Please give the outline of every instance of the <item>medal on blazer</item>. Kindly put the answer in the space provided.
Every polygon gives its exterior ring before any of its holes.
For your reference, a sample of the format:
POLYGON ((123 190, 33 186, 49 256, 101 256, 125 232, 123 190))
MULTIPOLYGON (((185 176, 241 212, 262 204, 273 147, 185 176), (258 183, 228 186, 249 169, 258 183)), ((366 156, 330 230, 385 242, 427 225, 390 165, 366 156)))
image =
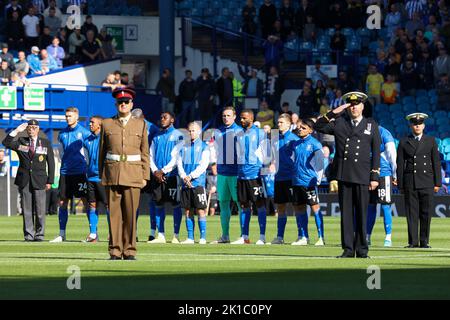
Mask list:
POLYGON ((40 163, 41 162, 44 160, 44 156, 42 155, 40 155, 38 159, 40 163))

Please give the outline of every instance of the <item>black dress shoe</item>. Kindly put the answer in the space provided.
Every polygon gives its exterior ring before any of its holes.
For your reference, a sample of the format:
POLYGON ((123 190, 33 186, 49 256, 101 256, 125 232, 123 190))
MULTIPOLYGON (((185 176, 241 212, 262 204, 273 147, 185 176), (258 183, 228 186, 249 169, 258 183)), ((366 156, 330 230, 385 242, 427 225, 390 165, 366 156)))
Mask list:
POLYGON ((109 260, 121 260, 121 257, 113 256, 111 256, 109 260))
POLYGON ((353 253, 349 252, 345 252, 341 255, 336 257, 339 258, 354 258, 355 255, 353 253))
POLYGON ((150 235, 148 238, 148 241, 151 241, 155 239, 155 237, 150 235))
POLYGON ((426 244, 427 245, 420 245, 420 248, 427 248, 428 249, 432 247, 430 246, 426 244))
POLYGON ((36 240, 33 239, 24 239, 25 242, 32 242, 36 240))
POLYGON ((125 255, 124 260, 136 260, 136 257, 134 256, 126 256, 125 255))
POLYGON ((357 255, 356 258, 368 259, 371 257, 366 254, 360 254, 362 255, 357 255))
POLYGON ((410 244, 404 247, 405 248, 417 248, 420 246, 416 245, 414 245, 410 244))
POLYGON ((41 242, 44 240, 41 238, 35 238, 34 241, 37 242, 41 242))

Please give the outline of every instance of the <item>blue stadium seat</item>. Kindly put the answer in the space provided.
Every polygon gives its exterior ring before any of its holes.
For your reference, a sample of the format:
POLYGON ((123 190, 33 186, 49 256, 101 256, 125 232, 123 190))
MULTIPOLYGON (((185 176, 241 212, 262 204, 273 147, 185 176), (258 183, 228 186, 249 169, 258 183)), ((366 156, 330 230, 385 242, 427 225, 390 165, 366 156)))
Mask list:
POLYGON ((402 105, 400 104, 393 104, 389 106, 389 111, 394 112, 398 112, 403 114, 402 109, 402 105))
POLYGON ((450 119, 446 117, 442 118, 436 118, 436 120, 435 120, 437 125, 439 126, 446 125, 450 124, 450 119))
POLYGON ((375 106, 375 111, 378 112, 388 112, 388 106, 385 104, 378 104, 376 105, 375 106))
POLYGON ((341 32, 341 34, 342 34, 347 37, 347 38, 352 36, 356 34, 354 33, 353 29, 349 28, 343 28, 341 32))
POLYGON ((328 42, 322 41, 321 41, 317 43, 316 48, 317 50, 322 51, 328 51, 330 50, 330 46, 328 42))
POLYGON ((313 49, 313 43, 311 42, 305 41, 307 42, 301 42, 300 45, 300 51, 303 52, 311 52, 313 49))
POLYGON ((417 96, 416 99, 416 104, 420 106, 422 104, 428 104, 429 102, 429 100, 428 96, 417 96))
POLYGON ((406 114, 415 112, 417 109, 417 108, 416 104, 407 104, 403 105, 403 110, 406 114))
POLYGON ((444 155, 444 160, 446 161, 450 161, 450 153, 448 153, 444 155))
POLYGON ((406 96, 402 98, 402 103, 405 104, 410 104, 415 103, 415 98, 412 96, 406 96))
POLYGON ((429 90, 428 91, 428 96, 430 97, 437 96, 437 92, 436 89, 431 89, 429 90))
POLYGON ((438 101, 438 96, 429 96, 429 99, 430 103, 436 105, 438 101))
POLYGON ((416 97, 419 97, 424 96, 428 97, 428 91, 427 91, 423 89, 420 89, 416 91, 416 97))
POLYGON ((434 112, 433 117, 436 119, 443 118, 447 118, 447 112, 445 111, 439 110, 441 111, 438 111, 434 112))
POLYGON ((393 111, 391 114, 391 119, 392 117, 393 121, 398 120, 403 122, 403 118, 404 114, 402 111, 393 111))
POLYGON ((378 41, 373 41, 369 43, 369 51, 373 53, 375 53, 379 46, 378 43, 378 41))
POLYGON ((326 28, 325 34, 329 36, 330 37, 332 37, 334 35, 335 31, 335 29, 333 28, 328 28, 327 30, 326 28))
POLYGON ((223 4, 223 2, 219 0, 214 0, 213 2, 212 0, 211 6, 212 8, 217 9, 222 8, 223 4))
POLYGON ((446 138, 442 139, 441 145, 444 146, 450 145, 450 137, 444 137, 446 138))

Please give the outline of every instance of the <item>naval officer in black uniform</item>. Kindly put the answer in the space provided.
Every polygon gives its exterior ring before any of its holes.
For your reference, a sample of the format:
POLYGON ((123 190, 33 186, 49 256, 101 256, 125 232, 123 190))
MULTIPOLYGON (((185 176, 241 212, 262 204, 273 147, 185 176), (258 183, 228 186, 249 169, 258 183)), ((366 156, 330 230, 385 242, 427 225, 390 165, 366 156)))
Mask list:
POLYGON ((6 136, 2 143, 8 148, 17 152, 20 162, 15 181, 21 196, 21 203, 23 215, 23 229, 25 241, 40 241, 44 240, 45 226, 46 202, 46 190, 49 190, 54 181, 54 175, 55 167, 53 150, 49 140, 39 136, 39 122, 36 120, 29 120, 28 123, 23 123, 6 136), (17 137, 17 135, 26 130, 27 137, 17 137))
POLYGON ((424 130, 425 126, 424 122, 429 116, 423 113, 414 113, 407 116, 406 118, 410 123, 412 134, 400 141, 397 153, 397 171, 398 187, 404 195, 406 213, 408 229, 408 244, 407 248, 413 248, 417 247, 426 248, 430 248, 429 243, 430 225, 433 208, 433 201, 434 193, 438 191, 441 185, 441 168, 438 147, 434 137, 425 135, 424 130), (419 221, 420 223, 420 233, 419 230, 419 221))
POLYGON ((341 215, 341 238, 343 253, 339 258, 348 258, 353 257, 368 258, 368 246, 366 238, 366 225, 369 195, 369 190, 375 190, 378 185, 380 170, 380 153, 381 139, 377 123, 372 118, 366 118, 362 115, 364 108, 364 103, 367 97, 364 93, 356 92, 350 92, 342 96, 345 104, 331 111, 317 121, 314 127, 317 132, 334 135, 336 143, 336 151, 332 169, 333 175, 338 182, 338 190, 341 215))

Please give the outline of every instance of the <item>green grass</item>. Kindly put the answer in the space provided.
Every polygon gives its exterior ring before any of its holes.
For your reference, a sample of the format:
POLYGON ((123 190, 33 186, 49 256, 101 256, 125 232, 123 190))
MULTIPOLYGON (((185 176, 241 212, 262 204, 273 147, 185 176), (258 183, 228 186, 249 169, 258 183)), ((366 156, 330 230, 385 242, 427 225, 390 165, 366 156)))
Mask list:
MULTIPOLYGON (((26 243, 22 241, 22 217, 0 217, 0 299, 76 299, 83 298, 106 299, 315 299, 442 299, 450 299, 450 219, 433 219, 431 229, 431 249, 403 249, 407 242, 405 218, 394 218, 393 238, 394 248, 383 248, 384 233, 381 220, 377 221, 370 251, 371 259, 335 259, 342 251, 340 247, 339 218, 325 217, 325 230, 327 245, 323 247, 299 247, 287 245, 278 246, 228 245, 185 246, 168 244, 164 245, 151 245, 144 242, 148 236, 148 215, 140 218, 138 231, 139 239, 137 261, 108 261, 105 217, 101 217, 99 226, 101 242, 92 245, 80 242, 88 234, 86 216, 70 216, 68 226, 68 241, 62 244, 40 243, 26 243), (369 275, 366 268, 371 265, 378 265, 381 270, 381 290, 368 290, 366 284, 369 275), (66 283, 68 277, 67 268, 74 265, 81 269, 81 290, 67 290, 66 283)), ((213 241, 220 232, 219 216, 208 217, 208 241, 213 241)), ((52 216, 47 219, 46 239, 51 240, 58 232, 58 217, 52 216)), ((295 219, 289 216, 285 240, 290 243, 296 239, 295 219)), ((276 218, 270 217, 268 221, 267 239, 272 239, 276 232, 276 218)), ((231 238, 237 238, 239 234, 238 217, 232 216, 231 238)), ((252 217, 251 232, 252 243, 258 239, 257 217, 252 217)), ((172 221, 170 217, 166 218, 167 240, 172 238, 172 221)), ((311 243, 316 241, 314 219, 310 218, 311 243)), ((185 239, 186 233, 183 220, 181 238, 185 239)), ((196 223, 196 235, 198 238, 198 227, 196 223)))

